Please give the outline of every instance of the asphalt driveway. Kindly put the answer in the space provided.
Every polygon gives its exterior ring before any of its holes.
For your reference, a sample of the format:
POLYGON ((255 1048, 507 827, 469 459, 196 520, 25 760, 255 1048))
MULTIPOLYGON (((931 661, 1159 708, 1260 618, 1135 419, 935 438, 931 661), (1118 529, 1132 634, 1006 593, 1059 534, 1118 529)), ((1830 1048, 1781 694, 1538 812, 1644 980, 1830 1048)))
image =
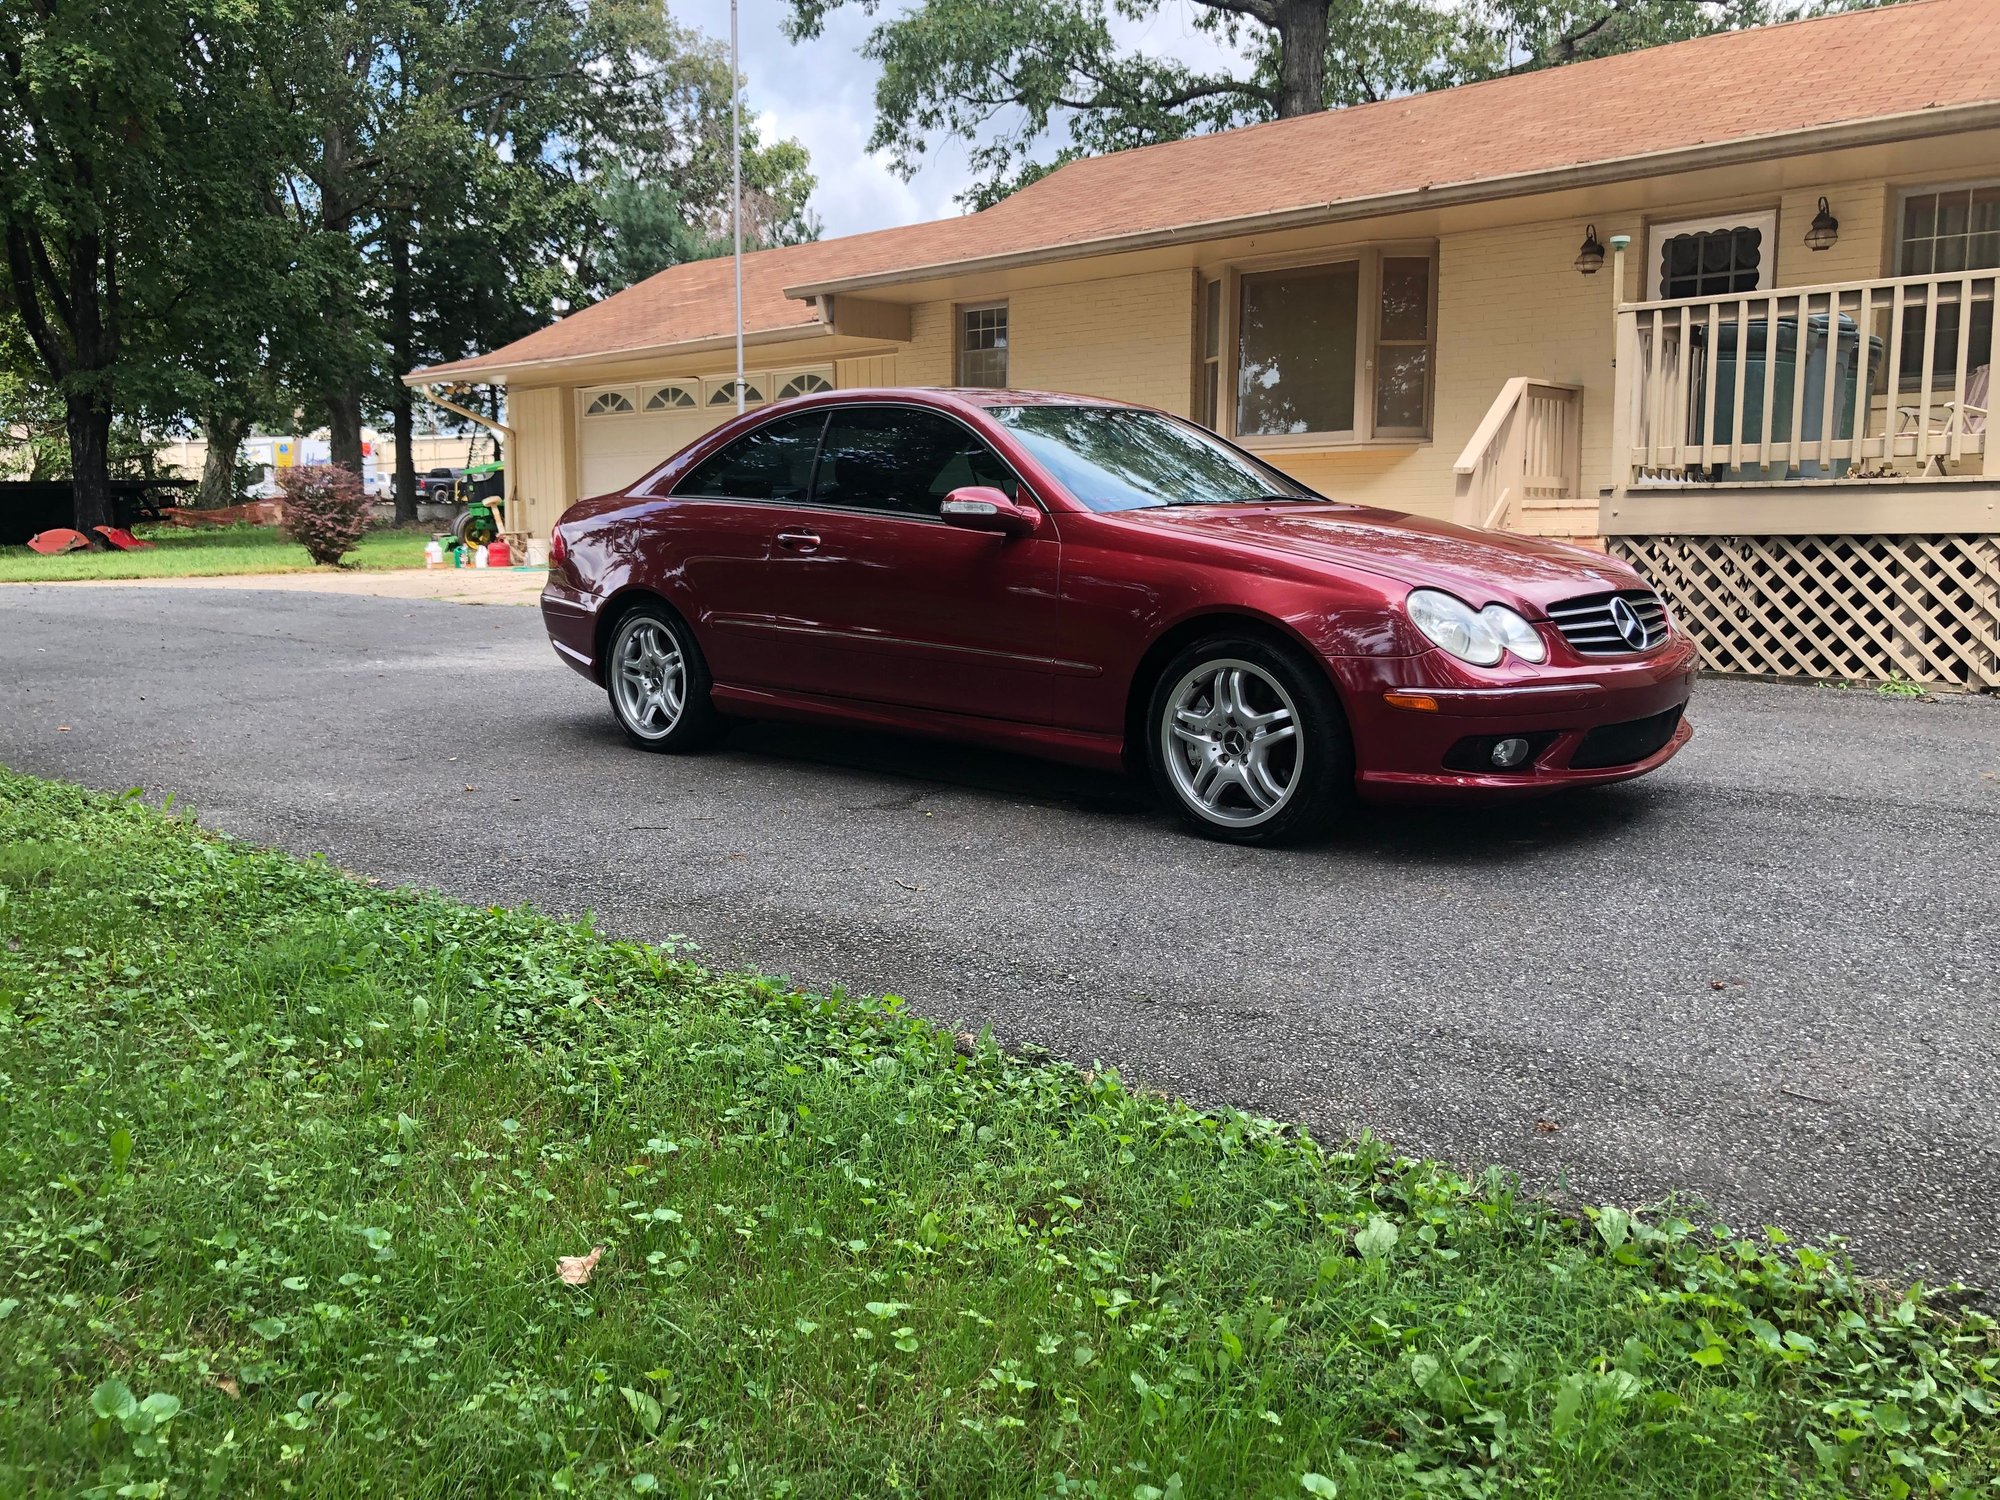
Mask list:
POLYGON ((719 753, 680 761, 628 751, 593 688, 555 662, 533 611, 295 593, 0 587, 0 762, 36 774, 178 794, 219 829, 484 902, 532 901, 634 937, 691 936, 715 961, 907 997, 925 1012, 1119 1067, 1149 1083, 1334 1130, 1364 1124, 1412 1151, 1508 1165, 1594 1198, 1633 1202, 1675 1190, 1703 1195, 1733 1221, 1846 1233, 1874 1268, 2000 1282, 2000 702, 1893 700, 1868 691, 1711 682, 1697 693, 1695 744, 1653 779, 1525 809, 1481 814, 1367 814, 1329 846, 1276 853, 1192 841, 1120 781, 954 748, 772 728, 743 729, 719 753))

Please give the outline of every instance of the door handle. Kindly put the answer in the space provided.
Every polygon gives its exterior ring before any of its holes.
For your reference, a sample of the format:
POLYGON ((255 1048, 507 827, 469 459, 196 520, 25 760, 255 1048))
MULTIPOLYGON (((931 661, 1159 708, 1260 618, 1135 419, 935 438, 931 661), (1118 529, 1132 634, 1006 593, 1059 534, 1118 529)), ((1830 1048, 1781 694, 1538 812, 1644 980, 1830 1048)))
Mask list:
POLYGON ((785 530, 777 533, 776 538, 779 545, 789 550, 802 553, 814 552, 820 545, 821 539, 816 533, 800 530, 785 530))

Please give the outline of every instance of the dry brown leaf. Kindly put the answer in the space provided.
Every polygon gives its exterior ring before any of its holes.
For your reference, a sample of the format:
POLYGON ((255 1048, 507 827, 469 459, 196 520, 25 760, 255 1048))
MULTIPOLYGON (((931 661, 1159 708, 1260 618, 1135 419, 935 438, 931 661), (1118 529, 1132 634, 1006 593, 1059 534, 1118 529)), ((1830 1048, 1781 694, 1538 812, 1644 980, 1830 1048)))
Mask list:
POLYGON ((216 1388, 230 1399, 239 1399, 241 1394, 240 1387, 237 1381, 227 1376, 216 1380, 216 1388))
POLYGON ((1535 1120, 1535 1129, 1541 1133, 1555 1133, 1561 1128, 1559 1122, 1547 1118, 1535 1120))
POLYGON ((586 1256, 558 1257, 558 1274, 563 1282, 570 1285, 584 1285, 589 1281, 604 1252, 604 1248, 598 1244, 586 1256))

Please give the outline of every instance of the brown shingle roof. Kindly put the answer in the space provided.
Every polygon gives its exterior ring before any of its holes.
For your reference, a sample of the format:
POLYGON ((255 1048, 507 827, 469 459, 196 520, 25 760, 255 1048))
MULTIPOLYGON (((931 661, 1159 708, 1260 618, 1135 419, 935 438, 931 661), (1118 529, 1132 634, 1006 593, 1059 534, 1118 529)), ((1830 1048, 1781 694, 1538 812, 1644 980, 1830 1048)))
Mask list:
MULTIPOLYGON (((806 324, 810 310, 783 293, 885 279, 909 279, 944 268, 1174 233, 1191 239, 1253 218, 1336 213, 1344 206, 1488 183, 1504 193, 1510 180, 1623 161, 1643 172, 1644 159, 1944 108, 2000 102, 2000 0, 1907 0, 1891 7, 1725 34, 1600 60, 1076 161, 978 214, 755 254, 745 258, 745 328, 755 332, 806 324)), ((663 345, 727 335, 733 326, 728 261, 681 265, 495 353, 437 373, 663 345)))

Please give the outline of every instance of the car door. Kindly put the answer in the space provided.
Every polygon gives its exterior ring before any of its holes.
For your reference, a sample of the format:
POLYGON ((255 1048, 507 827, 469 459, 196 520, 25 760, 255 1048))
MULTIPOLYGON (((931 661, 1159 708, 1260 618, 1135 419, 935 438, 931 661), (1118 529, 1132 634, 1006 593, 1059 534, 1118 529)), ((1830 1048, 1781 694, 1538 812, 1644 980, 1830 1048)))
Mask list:
POLYGON ((786 687, 811 694, 1023 722, 1048 722, 1052 676, 1058 659, 1059 544, 1051 517, 1032 535, 1011 537, 948 526, 938 513, 945 494, 967 485, 994 484, 1033 503, 1012 471, 969 425, 941 411, 913 405, 862 403, 832 409, 823 435, 810 505, 774 532, 769 565, 771 604, 795 640, 781 671, 786 687))
POLYGON ((660 518, 659 584, 691 617, 716 682, 755 687, 780 686, 787 642, 776 628, 779 613, 765 572, 775 536, 784 531, 808 496, 825 410, 816 409, 771 420, 736 438, 693 466, 671 488, 672 505, 660 518))

